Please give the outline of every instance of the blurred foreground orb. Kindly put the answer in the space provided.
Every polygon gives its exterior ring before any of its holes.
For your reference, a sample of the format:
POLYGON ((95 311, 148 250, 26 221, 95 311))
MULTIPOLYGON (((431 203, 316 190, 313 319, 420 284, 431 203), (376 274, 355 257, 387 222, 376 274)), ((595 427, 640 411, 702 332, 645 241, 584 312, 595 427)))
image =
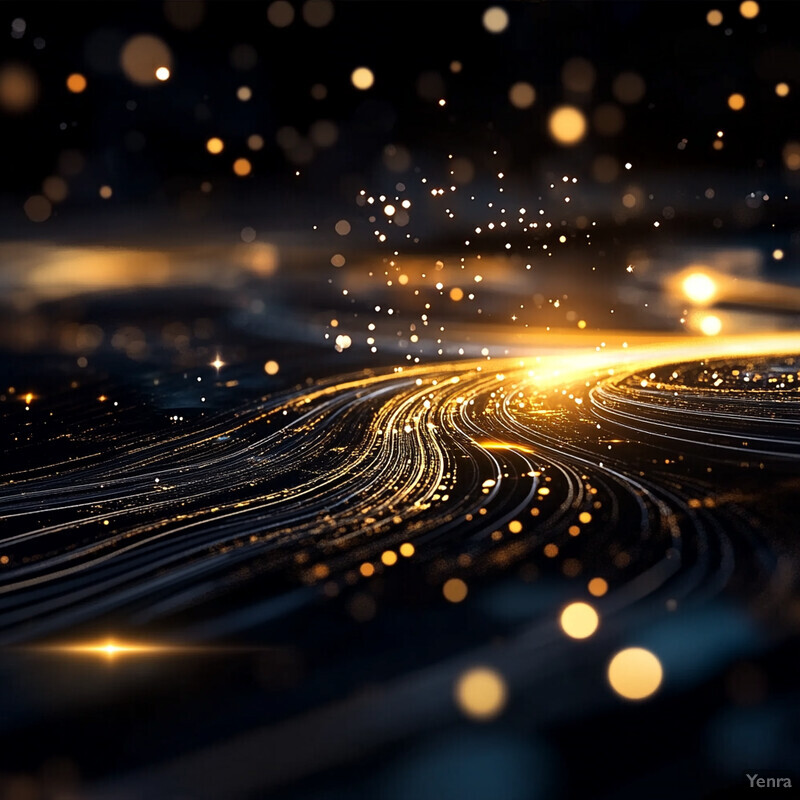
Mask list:
POLYGON ((477 667, 464 672, 458 679, 455 686, 455 695, 456 703, 463 713, 474 719, 481 720, 488 720, 498 715, 504 709, 507 699, 507 691, 505 682, 501 675, 493 669, 486 667, 477 667))
POLYGON ((549 117, 548 124, 549 132, 554 140, 559 144, 567 146, 575 145, 584 138, 587 126, 584 114, 574 106, 565 105, 555 108, 549 117))
POLYGON ((608 667, 608 681, 615 692, 625 699, 636 700, 647 698, 653 694, 661 684, 663 676, 663 670, 659 660, 651 651, 638 647, 633 647, 622 650, 613 657, 608 667))
POLYGON ((157 37, 149 34, 140 34, 129 38, 123 47, 120 56, 120 64, 125 75, 134 83, 140 85, 152 85, 163 79, 156 76, 160 69, 170 70, 172 65, 172 53, 164 41, 157 37))
POLYGON ((27 65, 15 63, 9 63, 0 67, 0 109, 8 113, 17 114, 29 111, 37 102, 39 93, 39 82, 35 72, 27 65))
POLYGON ((482 20, 484 28, 489 32, 495 34, 503 32, 507 27, 509 23, 509 17, 507 12, 502 7, 494 6, 489 8, 484 12, 482 20))
POLYGON ((358 67, 351 73, 351 81, 354 87, 360 90, 367 90, 374 84, 374 74, 368 67, 358 67))

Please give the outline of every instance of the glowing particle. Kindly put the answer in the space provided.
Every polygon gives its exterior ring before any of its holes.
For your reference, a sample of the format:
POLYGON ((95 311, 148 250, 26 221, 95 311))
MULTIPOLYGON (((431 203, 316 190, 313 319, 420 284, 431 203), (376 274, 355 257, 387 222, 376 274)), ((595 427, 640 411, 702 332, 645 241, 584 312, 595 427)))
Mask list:
POLYGON ((487 667, 476 667, 466 671, 459 676, 454 688, 454 695, 456 703, 464 714, 476 720, 488 720, 498 715, 505 706, 507 699, 507 690, 505 682, 501 675, 495 670, 487 667))
POLYGON ((302 9, 302 14, 305 21, 309 26, 316 28, 320 28, 324 27, 330 23, 334 16, 334 6, 331 0, 306 0, 302 9))
POLYGON ((779 249, 775 249, 772 254, 773 259, 778 260, 778 261, 783 259, 784 258, 784 254, 783 250, 779 249))
POLYGON ((548 122, 548 129, 553 139, 561 145, 570 146, 574 145, 582 140, 586 132, 586 119, 583 113, 576 107, 566 105, 558 107, 551 112, 548 122))
POLYGON ((266 374, 271 376, 276 375, 279 371, 279 365, 277 361, 273 360, 268 360, 264 365, 264 370, 266 374))
POLYGON ((249 101, 252 97, 252 89, 245 85, 239 87, 236 92, 237 99, 243 102, 249 101))
POLYGON ((786 144, 782 150, 782 154, 785 165, 789 170, 794 171, 800 170, 800 142, 792 141, 786 144))
POLYGON ((485 10, 482 19, 483 26, 487 32, 494 34, 498 34, 504 31, 508 26, 509 22, 509 18, 508 14, 504 8, 497 6, 493 6, 485 10))
POLYGON ((35 222, 44 222, 49 218, 52 212, 52 204, 44 195, 33 195, 26 200, 23 206, 23 210, 30 221, 35 222))
POLYGON ((579 521, 584 524, 588 524, 592 519, 591 513, 584 511, 579 514, 579 521))
POLYGON ((573 602, 564 608, 560 616, 560 625, 564 632, 572 638, 579 639, 589 638, 597 629, 599 624, 599 616, 592 606, 583 602, 573 602))
POLYGON ((55 203, 62 202, 68 196, 68 186, 65 180, 58 176, 49 176, 42 182, 42 192, 51 202, 55 203))
POLYGON ((462 300, 464 296, 463 290, 458 287, 454 287, 450 290, 449 295, 450 299, 455 302, 458 302, 462 300))
POLYGON ((169 69, 172 63, 172 55, 166 43, 159 38, 148 34, 142 34, 131 37, 125 44, 120 55, 120 63, 125 74, 131 82, 141 85, 152 85, 169 77, 169 69), (167 70, 165 78, 160 77, 158 73, 163 69, 167 70))
POLYGON ((722 327, 722 323, 719 317, 714 315, 705 315, 700 322, 700 328, 703 334, 709 336, 714 336, 720 334, 722 327))
POLYGON ((36 105, 39 94, 39 81, 35 72, 28 66, 11 62, 0 67, 0 110, 15 114, 27 112, 36 105))
POLYGON ((510 87, 509 92, 509 100, 513 106, 519 109, 526 109, 530 107, 534 104, 536 97, 536 92, 534 88, 530 83, 524 82, 517 82, 510 87))
POLYGON ((588 326, 586 321, 581 319, 577 323, 577 327, 580 329, 584 329, 588 326))
POLYGON ((161 66, 156 69, 154 74, 157 80, 163 82, 167 81, 170 77, 171 73, 169 68, 165 66, 161 66))
POLYGON ((646 86, 644 79, 636 73, 632 72, 623 72, 614 79, 612 86, 612 92, 618 101, 625 104, 634 104, 640 101, 645 94, 646 86))
POLYGON ((209 364, 214 367, 218 372, 225 363, 221 358, 219 354, 217 354, 214 361, 209 364))
POLYGON ((513 520, 508 523, 508 529, 512 534, 516 534, 520 533, 523 529, 522 523, 517 520, 513 520))
POLYGON ((341 254, 336 254, 330 258, 330 262, 333 266, 339 268, 343 266, 346 262, 345 257, 341 254))
POLYGON ((354 87, 360 90, 368 90, 374 83, 374 74, 369 68, 361 66, 355 69, 351 75, 351 81, 354 87))
POLYGON ((364 577, 370 577, 374 574, 375 570, 374 566, 370 562, 365 562, 361 564, 359 570, 360 574, 364 577))
POLYGON ((706 18, 707 23, 711 26, 715 27, 720 25, 723 20, 723 16, 721 12, 717 9, 712 9, 707 13, 706 18))
POLYGON ((218 154, 222 152, 224 148, 224 142, 220 138, 216 137, 211 137, 206 143, 206 148, 209 153, 214 154, 218 154))
POLYGON ((87 80, 81 73, 74 73, 69 75, 66 81, 66 85, 69 91, 76 94, 82 93, 87 87, 87 80))
POLYGON ((460 603, 467 597, 468 591, 467 584, 462 580, 458 578, 450 578, 442 585, 442 592, 445 599, 452 603, 460 603))
POLYGON ((252 170, 251 162, 247 159, 242 157, 235 160, 233 164, 233 170, 236 175, 242 177, 249 175, 252 170))
POLYGON ((613 657, 608 667, 607 676, 612 689, 623 698, 634 700, 644 699, 652 695, 660 687, 663 677, 663 670, 659 659, 651 652, 643 648, 634 647, 622 650, 613 657))
POLYGON ((294 10, 291 4, 288 0, 276 0, 271 3, 267 9, 267 17, 269 22, 274 26, 278 28, 284 28, 289 26, 293 22, 295 14, 294 10))
POLYGON ((391 217, 392 216, 396 213, 396 208, 395 206, 391 204, 387 204, 384 208, 384 212, 387 216, 391 217))
POLYGON ((790 88, 788 84, 784 82, 781 82, 775 85, 775 92, 777 96, 782 97, 786 97, 790 92, 790 88))
POLYGON ((102 199, 109 199, 112 197, 113 193, 112 187, 108 185, 102 185, 99 190, 99 194, 102 199))
POLYGON ((543 549, 544 555, 549 558, 554 558, 558 555, 559 549, 557 545, 553 543, 548 543, 543 549))
POLYGON ((606 580, 599 577, 591 579, 588 584, 588 590, 593 596, 598 597, 605 595, 608 590, 608 584, 606 580))
POLYGON ((717 289, 715 281, 707 274, 699 272, 693 272, 684 278, 681 285, 684 295, 694 303, 701 304, 707 304, 712 300, 716 293, 717 289))
POLYGON ((741 16, 747 19, 753 19, 759 14, 760 10, 759 4, 753 0, 745 0, 740 4, 739 9, 741 16))
POLYGON ((734 93, 729 96, 727 101, 728 105, 731 110, 738 111, 745 107, 745 99, 743 95, 739 93, 734 93))
POLYGON ((341 334, 336 337, 335 344, 335 349, 339 352, 349 348, 352 344, 352 340, 350 336, 345 334, 341 334))
POLYGON ((407 558, 413 556, 415 552, 415 548, 413 544, 407 542, 401 544, 399 548, 400 555, 407 558))
POLYGON ((248 137, 247 141, 247 145, 249 149, 254 151, 258 151, 262 149, 264 145, 264 140, 262 136, 258 134, 253 134, 248 137))
POLYGON ((381 555, 381 560, 384 565, 388 566, 392 566, 397 563, 398 557, 396 553, 392 550, 385 550, 381 555))

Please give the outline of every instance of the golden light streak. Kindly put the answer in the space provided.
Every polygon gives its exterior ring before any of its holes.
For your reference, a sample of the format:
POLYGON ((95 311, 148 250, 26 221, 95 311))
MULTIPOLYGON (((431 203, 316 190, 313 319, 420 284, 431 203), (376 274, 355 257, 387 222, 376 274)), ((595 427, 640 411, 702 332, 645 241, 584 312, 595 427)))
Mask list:
POLYGON ((520 444, 501 442, 485 442, 473 440, 475 444, 485 449, 492 450, 517 450, 524 453, 533 454, 534 450, 529 447, 520 444))
POLYGON ((144 643, 120 642, 113 639, 104 640, 106 641, 42 646, 32 648, 38 651, 60 654, 97 656, 111 660, 119 656, 140 655, 154 655, 181 651, 180 647, 144 643))

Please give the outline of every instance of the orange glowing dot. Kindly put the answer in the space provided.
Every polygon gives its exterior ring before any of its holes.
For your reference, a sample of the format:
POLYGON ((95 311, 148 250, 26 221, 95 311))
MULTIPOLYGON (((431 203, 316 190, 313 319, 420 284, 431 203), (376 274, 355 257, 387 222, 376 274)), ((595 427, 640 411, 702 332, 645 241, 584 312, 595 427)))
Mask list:
POLYGON ((785 165, 789 170, 794 171, 800 170, 800 142, 792 141, 786 144, 783 149, 782 154, 785 165))
POLYGON ((593 607, 586 603, 580 602, 574 602, 565 607, 560 616, 560 623, 563 630, 570 638, 581 639, 588 638, 597 630, 599 623, 599 616, 593 607))
POLYGON ((252 166, 249 160, 245 158, 239 158, 234 161, 233 170, 237 176, 243 177, 249 175, 252 170, 252 166))
POLYGON ((477 720, 488 720, 498 715, 505 706, 507 698, 507 688, 504 680, 498 672, 488 667, 477 667, 466 671, 458 679, 455 686, 454 694, 457 705, 465 715, 477 720))
POLYGON ((464 296, 463 290, 457 287, 455 287, 450 290, 449 294, 451 301, 458 302, 462 300, 464 296))
POLYGON ((719 334, 722 329, 722 323, 719 317, 712 315, 705 315, 700 322, 700 328, 703 334, 707 336, 714 336, 719 334))
POLYGON ((545 546, 543 551, 545 555, 549 558, 553 558, 557 556, 559 551, 558 546, 552 543, 550 543, 545 546))
POLYGON ((579 514, 579 521, 584 524, 588 524, 592 519, 591 513, 584 511, 579 514))
POLYGON ((266 374, 271 376, 277 374, 279 370, 279 365, 277 361, 272 360, 268 360, 264 365, 264 370, 266 374))
POLYGON ((414 544, 409 543, 404 543, 399 546, 399 551, 402 556, 407 558, 413 556, 415 552, 414 544))
POLYGON ((734 93, 729 96, 728 101, 728 105, 731 110, 738 111, 745 107, 745 99, 743 95, 739 93, 734 93))
POLYGON ((8 565, 10 558, 6 555, 2 555, 4 556, 0 556, 0 564, 4 565, 8 565))
POLYGON ((489 32, 494 34, 498 34, 502 32, 508 27, 509 21, 509 16, 504 8, 497 6, 493 6, 485 10, 483 15, 482 22, 485 29, 489 32))
POLYGON ((577 326, 580 329, 584 329, 588 326, 586 321, 582 319, 578 321, 577 326))
POLYGON ((442 591, 445 599, 452 603, 460 603, 467 597, 468 591, 467 585, 463 580, 456 578, 452 578, 443 583, 442 591))
POLYGON ((610 684, 616 693, 625 699, 636 700, 643 699, 652 695, 660 687, 663 677, 663 669, 659 660, 653 653, 643 648, 634 647, 622 650, 613 657, 608 667, 607 676, 610 684))
POLYGON ((686 276, 682 282, 682 289, 687 298, 693 302, 699 304, 706 304, 710 302, 716 294, 717 290, 716 282, 709 275, 699 272, 693 272, 686 276))
POLYGON ((566 105, 555 108, 548 119, 548 129, 553 139, 559 144, 566 146, 571 146, 576 144, 584 138, 587 128, 586 119, 582 111, 573 106, 566 105))
POLYGON ((509 531, 513 534, 517 534, 521 532, 523 528, 522 523, 517 520, 512 520, 508 525, 509 531))
POLYGON ((747 19, 753 19, 759 14, 760 10, 759 4, 753 0, 744 0, 739 7, 740 14, 747 19))
POLYGON ((593 596, 598 597, 605 595, 608 590, 608 585, 607 581, 599 577, 597 577, 590 580, 588 584, 588 590, 593 596))
POLYGON ((711 26, 715 27, 720 25, 723 20, 723 16, 721 12, 717 9, 712 9, 707 13, 706 18, 707 23, 711 26))
POLYGON ((224 148, 224 142, 220 138, 216 137, 211 137, 206 143, 206 148, 210 154, 218 154, 222 152, 224 148))
POLYGON ((34 395, 31 393, 27 393, 24 398, 25 403, 29 406, 30 404, 34 398, 34 395))
POLYGON ((361 575, 364 577, 370 577, 374 574, 375 570, 374 566, 370 562, 362 563, 359 570, 361 575))
POLYGON ((66 81, 66 85, 69 91, 76 94, 81 93, 87 88, 87 80, 81 73, 74 73, 69 75, 66 81))
POLYGON ((381 558, 382 563, 387 566, 391 566, 397 563, 398 557, 396 553, 391 550, 387 550, 382 553, 381 558))
POLYGON ((509 100, 514 107, 518 109, 526 109, 530 107, 534 104, 536 97, 536 92, 534 88, 530 83, 524 82, 517 82, 510 87, 509 92, 509 100))
POLYGON ((788 84, 784 82, 779 82, 775 87, 775 92, 777 96, 782 97, 787 97, 790 91, 790 88, 788 84))
POLYGON ((362 91, 370 88, 374 83, 374 74, 369 68, 361 66, 355 69, 351 75, 351 81, 354 87, 362 91))
POLYGON ((572 536, 574 537, 579 535, 581 531, 580 527, 577 525, 571 525, 568 529, 568 533, 572 536))

